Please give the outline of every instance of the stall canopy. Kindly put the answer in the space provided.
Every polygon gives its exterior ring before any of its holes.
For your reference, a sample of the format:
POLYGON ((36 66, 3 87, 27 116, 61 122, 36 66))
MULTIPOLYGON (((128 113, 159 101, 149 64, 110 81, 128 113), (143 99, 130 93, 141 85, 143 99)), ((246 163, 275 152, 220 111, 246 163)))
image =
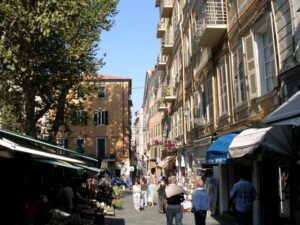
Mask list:
POLYGON ((300 91, 296 93, 291 97, 284 103, 265 118, 262 122, 267 124, 278 125, 300 125, 300 91))
POLYGON ((169 162, 173 159, 174 159, 175 156, 167 156, 157 164, 157 167, 164 168, 168 163, 169 162))
POLYGON ((79 170, 83 170, 83 167, 73 165, 69 163, 63 161, 51 159, 42 159, 36 158, 38 159, 33 159, 34 162, 44 163, 49 164, 55 166, 56 166, 72 169, 79 170))
POLYGON ((34 138, 18 133, 1 129, 0 130, 0 150, 10 150, 11 153, 18 153, 16 152, 28 154, 33 158, 39 158, 50 159, 54 160, 58 160, 71 163, 86 164, 98 162, 98 160, 92 157, 86 156, 74 151, 54 145, 34 138))
POLYGON ((236 133, 228 133, 230 134, 223 135, 219 137, 214 141, 212 143, 209 147, 206 154, 206 164, 223 164, 227 162, 227 158, 229 146, 230 145, 232 141, 237 135, 236 133))
POLYGON ((293 157, 293 151, 291 127, 289 125, 285 126, 273 126, 265 128, 250 128, 243 131, 234 138, 229 147, 229 158, 239 158, 247 155, 251 155, 255 154, 258 149, 263 151, 267 151, 267 153, 274 153, 285 156, 289 157, 293 157))

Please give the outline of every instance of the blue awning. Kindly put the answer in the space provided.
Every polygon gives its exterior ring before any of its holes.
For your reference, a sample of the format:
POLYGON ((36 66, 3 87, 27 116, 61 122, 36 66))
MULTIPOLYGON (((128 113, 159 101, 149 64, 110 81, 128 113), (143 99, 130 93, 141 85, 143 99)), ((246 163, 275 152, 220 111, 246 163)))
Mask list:
POLYGON ((236 133, 228 133, 230 134, 223 135, 219 137, 214 141, 212 143, 209 147, 206 154, 206 164, 223 164, 227 162, 227 158, 229 147, 232 141, 237 135, 236 133))

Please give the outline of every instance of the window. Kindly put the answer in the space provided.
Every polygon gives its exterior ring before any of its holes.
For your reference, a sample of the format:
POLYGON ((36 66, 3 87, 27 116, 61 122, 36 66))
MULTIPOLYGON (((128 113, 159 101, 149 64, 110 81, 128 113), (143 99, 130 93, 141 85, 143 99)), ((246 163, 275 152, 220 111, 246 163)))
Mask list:
POLYGON ((97 144, 96 148, 97 156, 98 159, 105 159, 106 157, 106 139, 104 138, 97 138, 97 144))
POLYGON ((87 111, 86 111, 82 109, 77 109, 76 111, 75 109, 75 114, 73 124, 80 124, 87 125, 87 111))
POLYGON ((76 141, 76 151, 79 153, 84 154, 85 150, 85 142, 83 138, 77 138, 76 141))
POLYGON ((106 84, 102 83, 98 85, 98 97, 102 98, 106 97, 106 90, 105 85, 106 84))
POLYGON ((97 125, 108 125, 108 111, 102 110, 100 111, 96 111, 94 114, 94 124, 97 125))
POLYGON ((275 54, 273 35, 272 30, 271 21, 269 15, 260 21, 254 28, 254 37, 256 44, 257 51, 258 57, 259 77, 258 81, 260 85, 258 95, 264 95, 272 91, 274 86, 273 81, 275 77, 276 73, 275 54))
POLYGON ((227 89, 227 77, 225 60, 223 59, 219 64, 217 68, 217 72, 218 88, 218 92, 219 110, 219 114, 220 116, 224 115, 228 113, 228 108, 227 89))
POLYGON ((238 44, 233 50, 232 54, 233 70, 233 82, 234 88, 235 106, 237 107, 243 105, 246 101, 246 85, 244 68, 243 53, 242 45, 238 44))

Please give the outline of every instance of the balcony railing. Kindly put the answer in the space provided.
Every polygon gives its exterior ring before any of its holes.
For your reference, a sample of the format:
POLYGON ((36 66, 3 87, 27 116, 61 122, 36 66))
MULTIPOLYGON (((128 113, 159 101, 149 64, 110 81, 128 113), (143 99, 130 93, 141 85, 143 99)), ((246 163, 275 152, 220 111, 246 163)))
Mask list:
POLYGON ((167 58, 165 55, 160 54, 158 57, 157 62, 157 69, 160 70, 164 70, 166 68, 166 64, 167 58))
POLYGON ((161 9, 160 7, 161 18, 170 18, 172 14, 174 2, 174 0, 160 0, 160 5, 161 9))
POLYGON ((176 100, 176 95, 174 90, 174 86, 172 85, 163 85, 162 90, 162 94, 165 102, 172 102, 176 100))
POLYGON ((165 55, 167 55, 171 53, 173 48, 174 42, 174 38, 173 33, 172 35, 170 31, 168 34, 167 32, 162 40, 161 47, 162 45, 162 53, 165 55))
POLYGON ((226 3, 222 0, 207 0, 202 7, 199 7, 199 19, 196 24, 195 29, 195 33, 194 37, 200 46, 208 46, 212 47, 216 45, 220 40, 225 33, 227 29, 226 3))
POLYGON ((166 24, 167 24, 165 19, 163 18, 162 18, 159 23, 157 27, 157 38, 162 38, 164 35, 166 31, 166 24))

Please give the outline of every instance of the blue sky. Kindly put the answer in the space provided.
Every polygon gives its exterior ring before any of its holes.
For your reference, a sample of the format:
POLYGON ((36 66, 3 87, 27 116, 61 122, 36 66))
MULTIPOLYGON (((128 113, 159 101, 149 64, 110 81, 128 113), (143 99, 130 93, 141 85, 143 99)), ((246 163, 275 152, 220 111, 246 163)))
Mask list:
POLYGON ((115 18, 115 26, 108 32, 102 33, 100 45, 100 54, 106 53, 107 55, 104 60, 107 64, 98 71, 102 74, 130 78, 132 79, 132 86, 133 114, 141 107, 144 91, 145 75, 147 70, 154 68, 159 51, 159 40, 156 36, 156 32, 159 16, 158 8, 155 7, 155 0, 120 0, 118 8, 119 12, 115 18))

